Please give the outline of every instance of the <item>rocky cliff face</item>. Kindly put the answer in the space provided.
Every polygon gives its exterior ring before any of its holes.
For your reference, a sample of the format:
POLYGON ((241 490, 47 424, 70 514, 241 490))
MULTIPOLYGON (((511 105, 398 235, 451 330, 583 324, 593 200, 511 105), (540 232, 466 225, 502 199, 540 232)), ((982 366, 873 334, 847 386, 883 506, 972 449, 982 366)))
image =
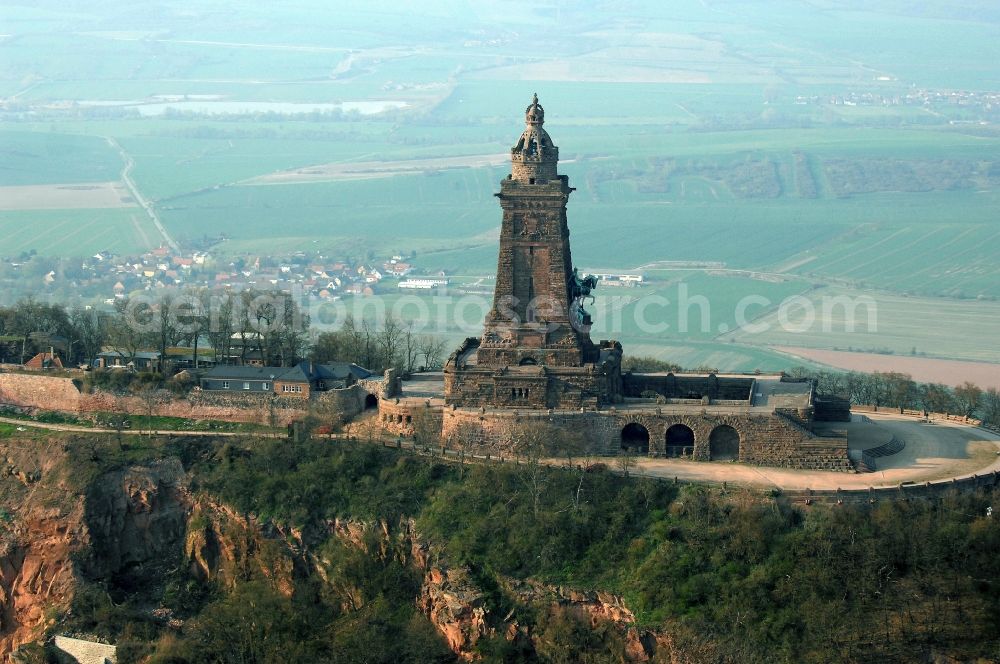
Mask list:
POLYGON ((61 613, 69 608, 81 578, 111 579, 160 560, 180 546, 186 525, 189 502, 185 474, 178 460, 169 459, 147 466, 134 467, 100 475, 81 490, 62 442, 34 443, 30 445, 8 445, 0 449, 0 470, 5 475, 0 493, 0 596, 0 661, 20 645, 39 639, 61 613))
POLYGON ((81 571, 93 578, 111 578, 126 570, 160 560, 175 554, 184 537, 191 502, 187 489, 187 475, 178 459, 164 459, 149 466, 133 467, 104 474, 89 487, 84 497, 84 516, 87 550, 81 561, 81 571))
POLYGON ((184 556, 193 576, 205 582, 214 582, 225 588, 231 588, 240 580, 250 578, 256 571, 273 581, 277 589, 287 596, 292 594, 294 576, 313 572, 303 559, 302 546, 296 544, 296 535, 268 524, 263 525, 221 504, 202 497, 193 503, 183 543, 184 556))
MULTIPOLYGON (((529 650, 541 646, 533 617, 568 613, 591 626, 609 628, 625 643, 625 661, 681 661, 667 636, 637 628, 635 617, 618 596, 559 588, 531 581, 507 578, 491 579, 494 600, 498 589, 507 608, 499 611, 469 568, 447 564, 445 553, 420 537, 413 520, 367 522, 337 519, 312 526, 307 532, 270 523, 261 523, 205 496, 193 496, 189 489, 189 476, 176 458, 99 474, 80 489, 62 442, 30 448, 0 449, 0 617, 0 662, 21 644, 38 641, 70 605, 81 581, 101 581, 113 586, 123 580, 152 578, 166 565, 187 564, 194 578, 226 588, 262 573, 281 591, 291 596, 295 579, 315 575, 327 582, 349 587, 351 579, 329 579, 329 567, 318 557, 321 544, 331 537, 383 560, 394 559, 416 572, 422 582, 414 604, 433 624, 459 659, 473 660, 480 640, 501 637, 529 650)), ((161 607, 167 625, 175 630, 184 626, 161 607)))
POLYGON ((36 640, 51 621, 52 609, 65 609, 71 600, 75 583, 72 554, 80 548, 80 514, 64 514, 57 510, 42 510, 17 524, 17 534, 0 544, 0 661, 22 643, 36 640))
POLYGON ((71 600, 74 586, 73 555, 79 548, 84 529, 82 522, 83 510, 80 502, 64 494, 61 488, 64 483, 61 446, 33 440, 31 445, 0 445, 0 660, 5 661, 8 654, 21 644, 36 639, 49 623, 52 609, 65 608, 71 600))
POLYGON ((629 662, 647 662, 657 657, 658 661, 682 664, 683 660, 668 635, 656 631, 639 629, 634 615, 621 598, 609 593, 568 589, 505 577, 498 579, 501 590, 514 607, 506 616, 492 613, 485 593, 466 566, 448 566, 440 550, 423 540, 412 520, 402 520, 394 526, 384 521, 377 524, 338 520, 330 523, 330 533, 356 547, 368 546, 374 534, 380 557, 393 556, 422 573, 422 585, 416 604, 442 635, 454 653, 466 662, 476 659, 476 646, 480 640, 498 635, 533 649, 537 636, 531 624, 522 624, 516 616, 526 607, 550 613, 569 612, 592 627, 607 626, 619 633, 625 644, 625 656, 629 662))

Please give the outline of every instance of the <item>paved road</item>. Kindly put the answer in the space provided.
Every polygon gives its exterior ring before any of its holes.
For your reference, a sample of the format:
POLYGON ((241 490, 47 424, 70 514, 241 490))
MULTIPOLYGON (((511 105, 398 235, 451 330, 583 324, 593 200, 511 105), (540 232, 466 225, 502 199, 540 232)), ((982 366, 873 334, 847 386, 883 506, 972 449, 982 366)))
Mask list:
POLYGON ((951 422, 922 423, 911 417, 879 414, 866 414, 873 421, 868 425, 885 431, 869 435, 873 441, 894 435, 906 441, 904 450, 892 456, 877 459, 878 471, 874 473, 848 473, 759 467, 730 463, 716 463, 658 459, 642 459, 636 465, 636 471, 650 476, 715 482, 749 486, 801 490, 865 489, 869 487, 895 487, 904 482, 918 483, 987 474, 1000 469, 1000 436, 980 428, 951 422))
POLYGON ((134 166, 134 160, 114 138, 105 137, 106 141, 119 152, 124 162, 124 166, 121 175, 123 181, 138 204, 143 208, 154 224, 168 246, 176 252, 180 252, 177 244, 169 234, 161 222, 152 204, 143 197, 131 177, 131 172, 134 166))

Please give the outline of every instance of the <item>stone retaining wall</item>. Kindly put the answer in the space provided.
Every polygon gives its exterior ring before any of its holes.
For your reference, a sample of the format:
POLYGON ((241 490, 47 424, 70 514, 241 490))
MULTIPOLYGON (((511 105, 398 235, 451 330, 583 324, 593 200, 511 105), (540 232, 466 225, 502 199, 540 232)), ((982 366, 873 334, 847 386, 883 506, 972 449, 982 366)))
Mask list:
POLYGON ((0 373, 0 405, 14 406, 20 408, 32 408, 70 412, 79 412, 81 394, 76 384, 70 378, 18 373, 0 373))
POLYGON ((296 397, 277 396, 270 393, 215 393, 208 391, 194 391, 180 396, 165 390, 157 390, 149 399, 132 395, 118 395, 101 391, 81 394, 79 413, 102 412, 113 412, 145 415, 152 405, 152 415, 200 420, 215 420, 283 426, 306 415, 309 401, 296 397))
POLYGON ((28 374, 0 373, 0 404, 21 408, 80 414, 95 412, 116 412, 140 415, 148 412, 151 404, 153 415, 194 419, 257 423, 284 426, 307 415, 309 407, 313 406, 320 414, 337 412, 345 419, 350 419, 362 411, 369 393, 381 398, 385 384, 382 378, 367 379, 347 388, 317 393, 311 400, 268 393, 218 392, 195 389, 181 396, 167 390, 158 390, 148 398, 131 394, 121 395, 103 391, 81 392, 76 382, 70 378, 28 374))
MULTIPOLYGON (((739 461, 757 465, 853 472, 853 467, 848 459, 846 438, 816 436, 800 425, 779 415, 721 414, 702 413, 684 414, 606 410, 602 411, 566 411, 540 412, 486 411, 445 408, 442 413, 442 441, 461 441, 465 445, 475 445, 501 453, 511 453, 503 447, 512 428, 532 422, 549 425, 581 437, 588 454, 615 455, 621 453, 621 431, 628 424, 639 424, 649 432, 649 455, 662 456, 666 454, 666 432, 671 427, 681 423, 694 433, 693 460, 710 461, 710 441, 713 430, 722 425, 732 427, 739 435, 739 461)), ((413 431, 406 427, 408 417, 414 413, 404 406, 392 404, 393 422, 382 424, 391 431, 405 435, 413 431)))

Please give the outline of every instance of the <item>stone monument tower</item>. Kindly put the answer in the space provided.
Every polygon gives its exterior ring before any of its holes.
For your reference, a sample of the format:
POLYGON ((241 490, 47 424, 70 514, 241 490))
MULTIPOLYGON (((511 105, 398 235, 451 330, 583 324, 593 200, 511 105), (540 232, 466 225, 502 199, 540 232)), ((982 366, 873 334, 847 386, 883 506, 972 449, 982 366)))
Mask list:
POLYGON ((446 368, 446 400, 456 405, 543 407, 573 407, 614 402, 621 392, 620 364, 621 350, 616 342, 604 342, 598 347, 590 338, 591 316, 582 308, 597 279, 580 275, 572 263, 566 207, 571 191, 567 176, 558 174, 559 151, 544 128, 544 110, 535 96, 525 112, 526 128, 511 151, 512 168, 497 194, 503 212, 494 299, 481 339, 470 339, 450 358, 446 368))

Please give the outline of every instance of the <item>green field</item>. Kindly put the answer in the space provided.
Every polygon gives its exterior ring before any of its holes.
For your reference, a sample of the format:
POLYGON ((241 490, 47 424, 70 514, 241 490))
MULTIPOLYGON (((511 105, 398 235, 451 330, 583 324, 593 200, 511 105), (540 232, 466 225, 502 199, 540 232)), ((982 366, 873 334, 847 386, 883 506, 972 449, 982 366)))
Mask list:
POLYGON ((88 257, 104 249, 122 255, 158 247, 161 242, 159 234, 145 213, 139 208, 60 210, 0 210, 0 235, 3 239, 3 254, 12 256, 33 250, 43 255, 88 257))
MULTIPOLYGON (((785 298, 806 292, 809 287, 807 282, 794 279, 777 283, 739 276, 711 274, 702 272, 656 271, 656 283, 630 288, 600 288, 595 292, 596 301, 586 307, 595 319, 591 334, 594 339, 618 339, 630 355, 647 355, 675 362, 689 368, 710 367, 737 371, 780 370, 798 363, 781 354, 769 350, 717 339, 721 331, 737 329, 739 301, 749 296, 768 299, 775 307, 785 298)), ((321 327, 334 326, 347 313, 356 319, 380 320, 387 314, 405 322, 413 321, 415 332, 446 336, 456 347, 463 338, 481 335, 483 320, 491 304, 490 295, 470 295, 454 289, 448 294, 394 293, 371 298, 348 298, 341 302, 319 305, 312 312, 313 323, 321 327)), ((765 314, 770 308, 752 303, 743 313, 750 321, 765 314)), ((488 292, 493 282, 485 281, 482 288, 488 292)))
POLYGON ((117 152, 102 137, 50 131, 40 127, 33 131, 14 130, 9 127, 0 127, 0 186, 96 182, 118 180, 123 165, 117 152))
MULTIPOLYGON (((522 129, 521 111, 535 90, 547 109, 546 126, 561 151, 561 169, 577 189, 568 204, 576 265, 636 269, 661 261, 717 261, 729 268, 781 273, 784 284, 751 284, 769 297, 822 285, 957 299, 956 308, 1000 296, 1000 224, 1000 111, 985 96, 1000 90, 1000 10, 984 0, 921 3, 886 0, 877 9, 857 0, 774 1, 765 7, 712 0, 615 6, 427 2, 418 8, 382 2, 333 10, 316 0, 290 8, 225 1, 209 10, 170 0, 141 12, 112 4, 95 7, 44 2, 0 9, 6 37, 0 40, 0 185, 117 181, 127 159, 135 161, 130 175, 174 237, 185 247, 224 235, 213 251, 223 257, 313 251, 354 259, 413 253, 419 269, 486 276, 495 269, 500 212, 493 196, 507 167, 400 168, 407 160, 497 154, 507 151, 522 129), (394 174, 273 184, 258 179, 279 172, 337 163, 396 163, 394 174), (302 104, 346 103, 406 103, 407 107, 379 113, 303 110, 302 104), (250 104, 278 104, 279 112, 242 112, 250 104), (225 113, 190 110, 194 100, 225 113), (166 102, 181 105, 152 116, 166 102)), ((46 255, 137 252, 160 241, 145 215, 123 210, 0 211, 0 257, 32 250, 46 255)), ((651 336, 626 328, 621 336, 638 347, 709 358, 720 326, 735 322, 722 316, 705 332, 651 336)), ((775 358, 722 343, 727 360, 743 367, 775 358)), ((934 342, 915 333, 890 334, 886 344, 920 347, 934 342)), ((703 274, 716 300, 731 310, 727 288, 703 274)), ((978 326, 969 326, 969 346, 990 346, 978 326)), ((972 353, 957 345, 940 353, 972 353)))
POLYGON ((783 325, 774 311, 753 323, 768 326, 764 331, 756 332, 744 330, 725 335, 720 339, 753 344, 883 352, 905 355, 915 352, 920 355, 991 362, 1000 362, 1000 347, 986 341, 1000 337, 1000 303, 986 301, 977 302, 932 298, 908 297, 880 292, 867 292, 837 288, 828 288, 811 292, 808 297, 812 307, 789 305, 786 318, 788 325, 783 325), (810 325, 809 311, 814 312, 815 317, 810 325))

